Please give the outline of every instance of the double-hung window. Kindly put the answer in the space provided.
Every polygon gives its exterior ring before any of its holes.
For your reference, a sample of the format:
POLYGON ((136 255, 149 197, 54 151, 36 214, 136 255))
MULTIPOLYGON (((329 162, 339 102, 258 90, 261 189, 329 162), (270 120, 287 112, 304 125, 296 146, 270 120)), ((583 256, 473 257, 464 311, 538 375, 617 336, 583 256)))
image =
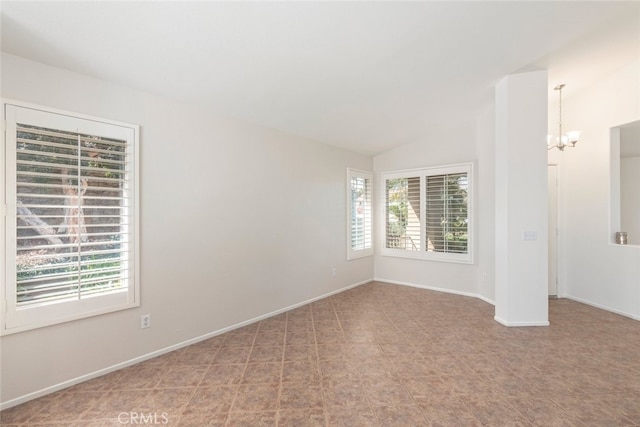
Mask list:
POLYGON ((472 163, 448 166, 383 173, 384 189, 384 255, 423 259, 469 263, 473 263, 472 244, 472 163))
POLYGON ((2 256, 4 267, 3 289, 2 334, 12 333, 139 305, 138 232, 138 126, 121 123, 18 103, 3 102, 5 121, 2 184, 4 204, 4 226, 2 256))
POLYGON ((359 171, 354 169, 347 169, 347 185, 348 233, 347 259, 352 259, 372 255, 373 253, 372 230, 372 186, 373 178, 370 172, 359 171))

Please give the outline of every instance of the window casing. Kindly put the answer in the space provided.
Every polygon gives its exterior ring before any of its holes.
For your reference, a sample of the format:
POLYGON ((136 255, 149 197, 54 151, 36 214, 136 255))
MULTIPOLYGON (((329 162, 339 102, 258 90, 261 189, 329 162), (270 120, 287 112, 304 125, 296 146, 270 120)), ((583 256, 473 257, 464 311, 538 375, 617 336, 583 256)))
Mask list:
POLYGON ((384 192, 381 198, 384 202, 384 238, 383 255, 432 260, 468 263, 473 263, 472 190, 472 164, 463 164, 403 171, 383 173, 384 192))
POLYGON ((139 151, 138 146, 139 126, 131 125, 14 102, 4 101, 3 105, 5 118, 2 188, 5 208, 2 253, 5 275, 3 282, 2 334, 8 334, 127 308, 139 305, 138 188, 139 151))
POLYGON ((360 171, 353 169, 347 169, 347 209, 348 213, 347 248, 347 259, 353 259, 373 255, 372 220, 372 191, 373 175, 369 172, 360 171))

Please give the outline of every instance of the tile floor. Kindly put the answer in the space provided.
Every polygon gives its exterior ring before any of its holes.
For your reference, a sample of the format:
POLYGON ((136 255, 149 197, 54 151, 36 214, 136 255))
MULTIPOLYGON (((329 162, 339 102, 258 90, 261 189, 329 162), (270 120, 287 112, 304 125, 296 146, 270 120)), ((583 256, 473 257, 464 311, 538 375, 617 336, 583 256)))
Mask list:
POLYGON ((120 426, 124 425, 233 426, 498 426, 640 426, 640 322, 567 300, 550 300, 550 327, 505 328, 493 320, 494 308, 478 299, 373 282, 263 321, 1 412, 0 424, 4 426, 120 426))

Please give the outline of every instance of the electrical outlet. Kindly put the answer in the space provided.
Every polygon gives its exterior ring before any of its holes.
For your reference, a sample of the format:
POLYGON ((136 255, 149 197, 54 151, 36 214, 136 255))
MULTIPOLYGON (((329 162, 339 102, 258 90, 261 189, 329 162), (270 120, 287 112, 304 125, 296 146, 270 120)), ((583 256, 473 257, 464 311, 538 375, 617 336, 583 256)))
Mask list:
POLYGON ((337 273, 337 270, 334 266, 331 270, 331 276, 334 277, 335 277, 337 273))
POLYGON ((150 314, 146 314, 141 316, 141 328, 147 328, 151 326, 151 318, 150 314))

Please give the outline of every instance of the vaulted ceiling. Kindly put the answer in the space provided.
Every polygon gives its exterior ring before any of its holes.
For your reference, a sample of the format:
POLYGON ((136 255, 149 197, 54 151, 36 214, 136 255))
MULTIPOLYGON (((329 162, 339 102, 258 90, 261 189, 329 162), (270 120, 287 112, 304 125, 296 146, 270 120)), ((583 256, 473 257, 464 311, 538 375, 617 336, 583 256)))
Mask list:
POLYGON ((495 83, 505 75, 523 70, 548 68, 550 95, 555 84, 566 83, 565 96, 640 56, 640 2, 554 2, 544 1, 522 2, 179 2, 1 2, 2 51, 175 99, 211 109, 216 112, 367 154, 374 154, 421 138, 431 126, 452 125, 472 118, 480 106, 490 103, 495 83))

